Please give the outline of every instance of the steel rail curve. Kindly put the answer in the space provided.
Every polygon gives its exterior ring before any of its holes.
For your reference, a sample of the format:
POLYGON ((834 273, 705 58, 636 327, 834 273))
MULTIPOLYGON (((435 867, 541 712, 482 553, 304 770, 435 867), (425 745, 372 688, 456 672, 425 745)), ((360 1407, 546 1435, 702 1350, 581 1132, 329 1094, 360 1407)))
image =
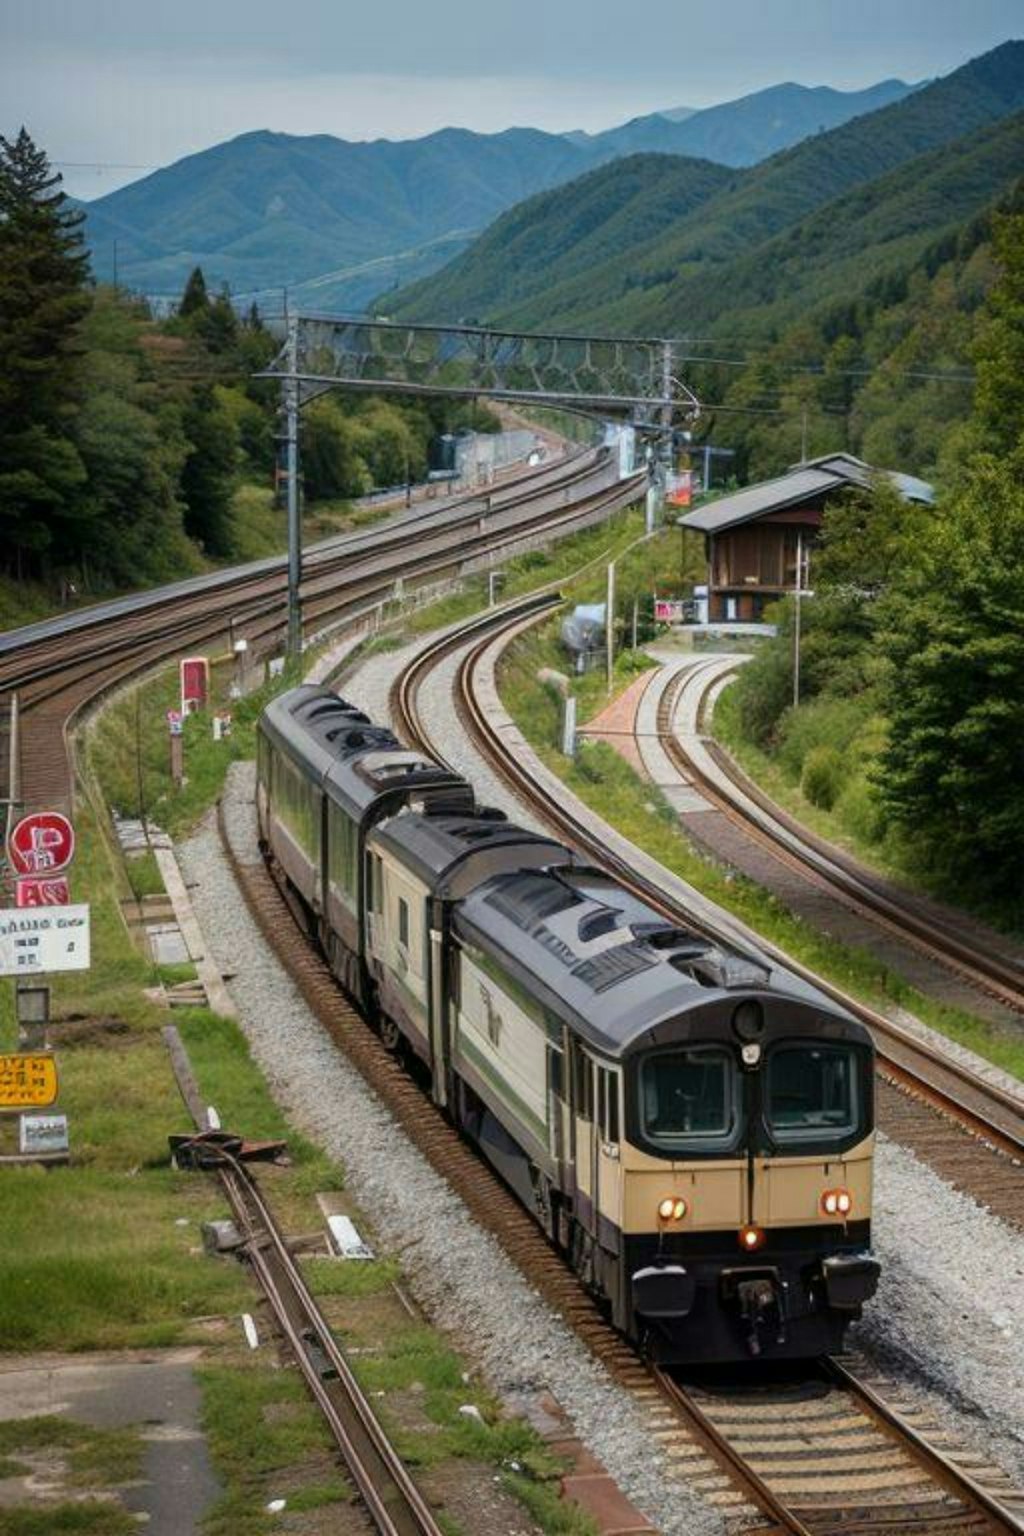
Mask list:
POLYGON ((664 694, 659 712, 659 733, 670 757, 713 805, 781 859, 832 891, 853 907, 1018 1012, 1024 1012, 1024 967, 981 940, 965 942, 948 923, 924 910, 911 892, 898 892, 844 852, 797 821, 755 784, 716 741, 701 732, 697 751, 672 729, 681 691, 701 683, 695 714, 698 731, 708 716, 712 694, 736 673, 736 663, 729 670, 717 666, 678 676, 664 694))

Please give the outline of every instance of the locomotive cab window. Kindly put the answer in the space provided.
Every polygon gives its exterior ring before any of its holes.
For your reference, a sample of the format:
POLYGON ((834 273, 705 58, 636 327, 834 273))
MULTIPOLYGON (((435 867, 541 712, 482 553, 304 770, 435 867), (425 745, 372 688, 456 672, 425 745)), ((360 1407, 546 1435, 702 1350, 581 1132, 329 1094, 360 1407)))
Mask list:
POLYGON ((859 1121, 859 1076, 856 1050, 849 1047, 804 1044, 778 1047, 770 1053, 767 1075, 767 1117, 769 1128, 777 1141, 817 1140, 824 1136, 846 1137, 853 1133, 859 1121))
POLYGON ((735 1088, 735 1068, 730 1052, 716 1047, 659 1051, 648 1055, 641 1065, 640 1080, 641 1118, 643 1133, 649 1142, 666 1151, 684 1151, 695 1144, 728 1142, 735 1136, 738 1117, 735 1088))
POLYGON ((400 897, 398 901, 398 941, 404 948, 408 949, 409 943, 409 907, 405 899, 400 897))

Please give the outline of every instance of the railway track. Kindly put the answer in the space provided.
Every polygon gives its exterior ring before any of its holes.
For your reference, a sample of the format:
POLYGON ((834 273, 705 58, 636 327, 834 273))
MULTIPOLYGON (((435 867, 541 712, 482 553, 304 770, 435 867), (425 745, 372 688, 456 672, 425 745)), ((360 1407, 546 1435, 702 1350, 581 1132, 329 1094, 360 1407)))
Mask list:
MULTIPOLYGON (((620 1360, 621 1340, 598 1339, 588 1317, 588 1340, 636 1393, 655 1397, 670 1410, 655 1420, 667 1457, 688 1471, 693 1485, 718 1504, 757 1510, 773 1529, 799 1536, 831 1536, 854 1527, 861 1536, 916 1532, 966 1533, 1024 1531, 1024 1498, 999 1469, 952 1445, 940 1425, 919 1425, 919 1409, 897 1405, 887 1384, 872 1383, 852 1360, 828 1360, 821 1376, 779 1389, 777 1383, 738 1392, 684 1384, 676 1375, 620 1360), (719 1479, 725 1469, 734 1481, 731 1491, 723 1488, 719 1479)), ((450 651, 470 645, 459 671, 459 708, 482 754, 540 818, 670 917, 721 939, 725 937, 668 900, 658 883, 641 879, 611 851, 605 834, 569 805, 568 797, 539 793, 517 747, 517 733, 497 727, 480 701, 477 673, 498 648, 554 608, 558 599, 544 596, 516 606, 499 619, 486 615, 426 646, 396 682, 391 701, 401 732, 421 749, 442 757, 420 714, 417 698, 425 677, 450 651)), ((1003 1141, 1024 1153, 1024 1133, 1004 1137, 973 1111, 965 1118, 972 1133, 982 1124, 989 1133, 983 1148, 985 1192, 992 1192, 993 1144, 1003 1141)), ((1008 1201, 1019 1224, 1020 1174, 1016 1167, 1007 1185, 1008 1201)), ((915 1091, 934 1103, 932 1085, 910 1075, 915 1091)), ((950 1156, 962 1173, 965 1137, 961 1135, 950 1156)), ((979 1079, 971 1085, 984 1097, 991 1086, 979 1079)), ((482 692, 493 702, 493 682, 489 677, 482 692)))
POLYGON ((827 1400, 821 1380, 738 1392, 688 1385, 648 1366, 612 1327, 519 1202, 461 1137, 343 994, 324 960, 299 927, 283 896, 262 864, 241 864, 222 825, 222 836, 240 888, 264 936, 335 1043, 356 1066, 414 1144, 462 1200, 477 1222, 495 1236, 525 1279, 563 1319, 617 1383, 630 1392, 664 1458, 667 1478, 678 1478, 742 1530, 761 1536, 833 1536, 840 1524, 854 1527, 858 1536, 954 1536, 955 1531, 1021 1536, 1017 1495, 1000 1472, 954 1446, 943 1452, 941 1428, 928 1437, 911 1429, 912 1407, 901 1413, 888 1404, 902 1446, 898 1458, 863 1409, 833 1388, 827 1400), (855 1457, 836 1467, 837 1443, 855 1457), (818 1407, 794 1412, 794 1401, 805 1399, 818 1407), (835 1495, 827 1499, 825 1477, 831 1477, 835 1495))
MULTIPOLYGON (((20 707, 20 777, 26 806, 68 807, 72 797, 69 735, 79 711, 107 691, 180 653, 245 638, 254 657, 265 657, 281 646, 285 627, 286 561, 274 559, 110 603, 0 636, 0 696, 18 695, 20 707)), ((535 471, 486 494, 413 511, 372 529, 327 540, 306 555, 302 591, 307 632, 314 633, 376 611, 404 585, 463 574, 534 540, 582 527, 636 498, 639 481, 618 482, 614 465, 601 453, 580 455, 556 467, 535 471)))
POLYGON ((738 664, 735 657, 708 660, 676 673, 663 687, 657 678, 652 685, 659 690, 657 725, 662 744, 681 775, 713 806, 774 856, 883 929, 915 947, 930 960, 965 979, 1015 1013, 1024 1013, 1024 961, 968 920, 893 885, 791 817, 741 771, 726 751, 706 733, 705 725, 718 692, 735 674, 738 664))
POLYGON ((443 1530, 381 1426, 308 1287, 265 1198, 234 1144, 221 1135, 211 1135, 208 1111, 204 1105, 176 1028, 169 1026, 163 1031, 180 1091, 196 1127, 196 1137, 178 1149, 178 1159, 219 1176, 242 1242, 242 1249, 309 1390, 327 1424, 376 1531, 382 1536, 443 1536, 443 1530))

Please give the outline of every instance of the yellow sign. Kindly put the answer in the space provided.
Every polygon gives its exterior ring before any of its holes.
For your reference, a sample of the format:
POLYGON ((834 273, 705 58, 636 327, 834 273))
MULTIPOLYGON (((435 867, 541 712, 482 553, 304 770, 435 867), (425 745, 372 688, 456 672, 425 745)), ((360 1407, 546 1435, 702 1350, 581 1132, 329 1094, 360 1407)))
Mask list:
POLYGON ((20 1055, 0 1055, 0 1111, 48 1107, 56 1101, 58 1094, 57 1063, 51 1055, 20 1055))

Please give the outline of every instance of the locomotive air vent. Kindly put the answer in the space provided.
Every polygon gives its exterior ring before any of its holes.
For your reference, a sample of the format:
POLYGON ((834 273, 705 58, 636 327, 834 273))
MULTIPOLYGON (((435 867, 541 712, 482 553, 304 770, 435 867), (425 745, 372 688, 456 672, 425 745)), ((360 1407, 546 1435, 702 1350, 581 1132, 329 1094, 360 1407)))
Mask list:
POLYGON ((604 950, 597 955, 587 959, 573 969, 573 976, 596 992, 601 992, 633 976, 650 969, 654 963, 641 944, 627 943, 604 950))
POLYGON ((552 875, 523 873, 502 881, 501 885, 486 897, 488 905, 527 931, 533 931, 548 917, 580 904, 581 897, 552 875))
POLYGON ((692 932, 670 924, 654 923, 635 923, 630 926, 634 936, 657 950, 672 950, 674 959, 689 960, 706 954, 711 947, 710 942, 701 938, 692 932))
POLYGON ((581 941, 588 942, 615 930, 617 918, 621 915, 621 908, 603 907, 586 914, 580 918, 578 926, 578 936, 581 941))

